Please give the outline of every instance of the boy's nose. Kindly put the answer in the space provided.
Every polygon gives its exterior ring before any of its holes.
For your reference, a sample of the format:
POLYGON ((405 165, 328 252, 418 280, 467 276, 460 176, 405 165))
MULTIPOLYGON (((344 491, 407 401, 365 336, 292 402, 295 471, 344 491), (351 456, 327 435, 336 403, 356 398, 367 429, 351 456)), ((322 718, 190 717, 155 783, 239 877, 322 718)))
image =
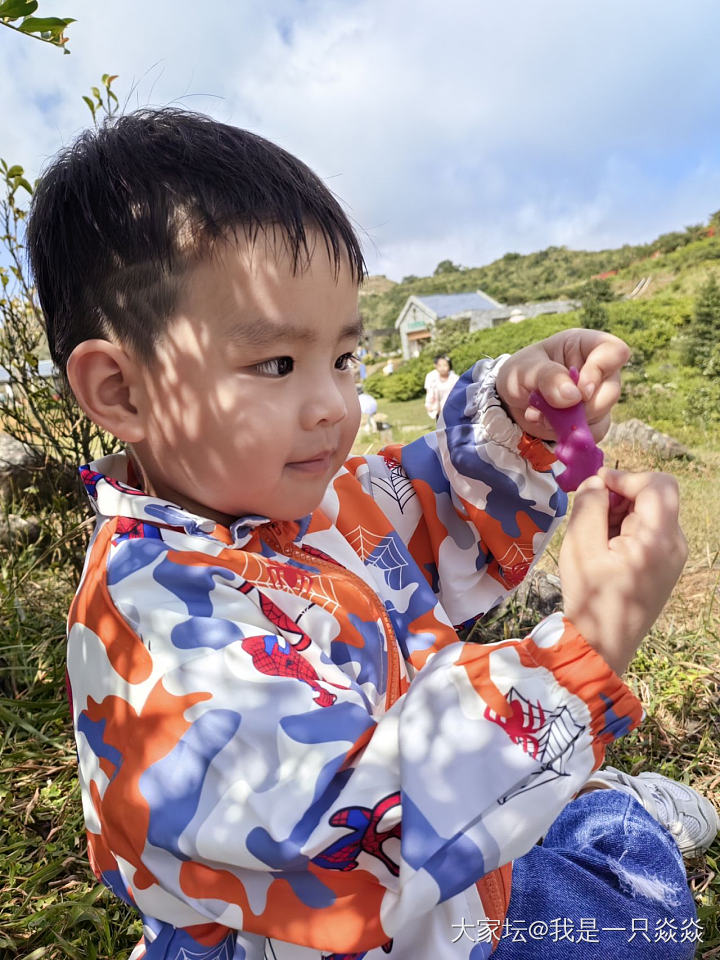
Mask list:
POLYGON ((347 405, 341 389, 332 379, 322 379, 308 385, 308 389, 302 411, 303 427, 309 429, 322 422, 337 423, 347 415, 347 405))

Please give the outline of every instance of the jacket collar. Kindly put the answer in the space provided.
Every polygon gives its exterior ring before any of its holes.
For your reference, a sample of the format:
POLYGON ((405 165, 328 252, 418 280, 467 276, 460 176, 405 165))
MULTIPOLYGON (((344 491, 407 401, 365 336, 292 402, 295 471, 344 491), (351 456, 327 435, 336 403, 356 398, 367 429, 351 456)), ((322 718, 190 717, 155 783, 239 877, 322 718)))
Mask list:
MULTIPOLYGON (((79 468, 80 476, 95 513, 104 518, 119 516, 133 518, 154 526, 183 530, 189 535, 217 541, 229 547, 238 548, 245 546, 257 528, 272 522, 269 517, 254 515, 241 516, 227 527, 211 519, 191 512, 176 504, 148 495, 136 486, 130 459, 125 453, 113 454, 79 468)), ((276 535, 282 530, 282 539, 297 540, 305 534, 311 519, 309 515, 295 522, 281 522, 274 525, 276 535)))

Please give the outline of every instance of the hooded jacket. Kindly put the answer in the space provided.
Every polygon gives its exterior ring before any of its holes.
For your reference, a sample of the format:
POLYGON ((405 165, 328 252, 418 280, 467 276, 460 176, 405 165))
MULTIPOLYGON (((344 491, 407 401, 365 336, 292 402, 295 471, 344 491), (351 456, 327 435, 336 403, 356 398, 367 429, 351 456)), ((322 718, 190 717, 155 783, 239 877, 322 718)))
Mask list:
POLYGON ((69 619, 68 667, 90 862, 98 878, 142 914, 145 932, 132 960, 319 960, 325 958, 481 960, 494 950, 508 904, 512 861, 529 850, 602 760, 605 745, 638 724, 642 708, 631 692, 559 612, 546 619, 527 637, 487 645, 459 642, 455 627, 488 612, 522 580, 567 507, 550 468, 553 458, 545 445, 522 434, 500 406, 493 384, 500 361, 479 361, 454 387, 436 432, 412 443, 346 461, 315 512, 292 523, 244 516, 227 528, 138 490, 128 458, 117 454, 80 470, 98 521, 69 619))

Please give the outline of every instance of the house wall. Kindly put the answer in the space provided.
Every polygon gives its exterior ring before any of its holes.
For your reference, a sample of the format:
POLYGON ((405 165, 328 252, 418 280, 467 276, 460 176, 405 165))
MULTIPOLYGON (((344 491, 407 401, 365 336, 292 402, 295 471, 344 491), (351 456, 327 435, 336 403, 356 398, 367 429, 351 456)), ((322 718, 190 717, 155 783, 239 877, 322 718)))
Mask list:
POLYGON ((424 310, 415 303, 411 303, 401 321, 399 327, 403 356, 406 360, 418 355, 421 346, 428 342, 426 337, 419 348, 417 339, 408 337, 411 333, 417 335, 425 331, 432 333, 434 325, 434 319, 424 310))
POLYGON ((471 311, 470 316, 469 331, 476 331, 490 328, 494 325, 492 317, 492 311, 471 311))

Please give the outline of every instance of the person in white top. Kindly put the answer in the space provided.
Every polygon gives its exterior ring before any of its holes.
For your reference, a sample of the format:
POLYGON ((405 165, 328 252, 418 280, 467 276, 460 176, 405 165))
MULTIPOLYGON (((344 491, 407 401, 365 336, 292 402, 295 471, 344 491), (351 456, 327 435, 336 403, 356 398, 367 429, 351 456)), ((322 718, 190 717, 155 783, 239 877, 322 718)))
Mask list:
POLYGON ((434 368, 426 376, 424 386, 426 393, 425 405, 428 414, 433 420, 437 420, 444 404, 452 388, 458 379, 458 375, 452 370, 452 364, 450 358, 444 355, 434 357, 434 368))

